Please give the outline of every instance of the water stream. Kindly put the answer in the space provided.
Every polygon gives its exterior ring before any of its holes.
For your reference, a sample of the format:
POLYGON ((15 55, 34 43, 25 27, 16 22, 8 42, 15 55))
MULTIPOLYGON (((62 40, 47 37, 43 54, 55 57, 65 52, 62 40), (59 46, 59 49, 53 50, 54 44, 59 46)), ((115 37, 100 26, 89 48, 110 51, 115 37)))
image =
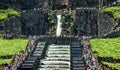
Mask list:
POLYGON ((61 19, 61 15, 57 15, 57 25, 56 36, 60 36, 62 31, 62 25, 61 27, 62 24, 61 19))

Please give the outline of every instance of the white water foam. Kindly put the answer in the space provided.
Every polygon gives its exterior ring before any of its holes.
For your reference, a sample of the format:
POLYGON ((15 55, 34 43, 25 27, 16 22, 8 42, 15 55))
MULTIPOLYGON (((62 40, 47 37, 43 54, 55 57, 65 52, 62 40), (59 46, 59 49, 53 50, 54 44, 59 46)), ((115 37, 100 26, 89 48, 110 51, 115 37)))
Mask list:
POLYGON ((61 19, 61 15, 57 15, 57 25, 56 36, 60 36, 62 31, 62 24, 61 19))

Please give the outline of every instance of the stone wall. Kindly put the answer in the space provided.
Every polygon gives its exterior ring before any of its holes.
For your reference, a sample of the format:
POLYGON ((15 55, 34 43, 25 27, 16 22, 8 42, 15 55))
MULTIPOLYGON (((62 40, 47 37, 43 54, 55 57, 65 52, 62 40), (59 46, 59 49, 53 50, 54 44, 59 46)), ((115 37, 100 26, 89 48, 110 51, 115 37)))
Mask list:
POLYGON ((82 36, 82 35, 95 36, 96 38, 98 30, 97 29, 97 21, 98 13, 96 9, 92 9, 92 8, 87 9, 81 8, 83 9, 77 9, 76 12, 75 23, 74 30, 75 34, 82 36))
POLYGON ((19 10, 25 10, 29 9, 40 8, 44 6, 44 4, 45 0, 0 0, 0 3, 4 4, 3 8, 5 6, 13 8, 19 10))
POLYGON ((3 28, 1 21, 0 22, 0 32, 3 28))
POLYGON ((69 8, 74 9, 76 9, 78 7, 98 7, 99 3, 99 0, 79 0, 81 1, 77 0, 69 0, 69 4, 68 2, 69 6, 69 8))
POLYGON ((52 43, 53 44, 60 44, 58 45, 62 44, 63 46, 63 44, 67 45, 72 43, 73 42, 80 42, 80 39, 82 38, 78 37, 71 36, 59 37, 51 36, 47 36, 43 35, 45 36, 39 36, 39 41, 44 42, 46 42, 50 44, 52 43))
POLYGON ((16 9, 18 9, 16 10, 21 9, 20 0, 0 0, 1 7, 0 8, 5 8, 3 7, 7 8, 11 8, 16 9))
POLYGON ((119 37, 120 35, 120 19, 118 19, 114 22, 118 24, 115 26, 114 27, 105 37, 119 37))
POLYGON ((39 10, 30 10, 26 11, 26 12, 21 14, 21 18, 22 32, 23 35, 42 35, 46 34, 47 31, 49 27, 48 18, 48 17, 47 13, 43 12, 39 10))
POLYGON ((108 6, 113 6, 114 4, 114 2, 118 1, 116 0, 103 0, 103 6, 107 7, 108 6))
POLYGON ((111 18, 109 18, 111 17, 106 14, 100 13, 99 18, 98 32, 98 36, 101 37, 103 37, 107 34, 115 27, 114 20, 111 18))
POLYGON ((67 8, 68 2, 68 0, 49 0, 47 1, 49 6, 51 6, 52 10, 60 10, 66 8, 67 8))
POLYGON ((43 12, 39 10, 31 10, 27 11, 23 13, 22 13, 20 17, 12 16, 5 20, 4 19, 5 27, 5 31, 9 30, 10 32, 14 34, 14 36, 19 36, 24 35, 28 36, 29 35, 45 35, 48 30, 49 26, 48 20, 48 16, 47 13, 43 12))
POLYGON ((5 28, 5 31, 9 30, 11 34, 12 33, 14 36, 20 36, 21 34, 21 21, 20 17, 12 16, 10 17, 4 21, 5 26, 4 30, 5 28))

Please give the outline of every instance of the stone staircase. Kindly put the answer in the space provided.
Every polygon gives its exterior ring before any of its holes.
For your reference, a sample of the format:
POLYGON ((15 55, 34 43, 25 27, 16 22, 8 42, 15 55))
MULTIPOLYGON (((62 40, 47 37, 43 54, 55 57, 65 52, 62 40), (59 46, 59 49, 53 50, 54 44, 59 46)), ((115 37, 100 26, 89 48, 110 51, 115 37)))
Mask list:
POLYGON ((48 49, 45 55, 45 58, 41 60, 37 70, 70 70, 70 46, 68 45, 49 45, 48 49))
POLYGON ((38 63, 39 65, 39 60, 43 58, 42 56, 45 56, 43 54, 45 53, 46 45, 46 43, 44 42, 39 42, 35 48, 34 48, 32 52, 31 50, 31 53, 29 55, 24 61, 21 65, 17 70, 36 70, 38 63))
POLYGON ((37 46, 35 48, 31 53, 24 61, 18 69, 19 70, 85 70, 84 62, 82 58, 82 50, 80 45, 81 44, 76 42, 69 44, 71 45, 63 45, 53 44, 47 45, 47 43, 43 42, 38 42, 37 46))
POLYGON ((82 58, 82 49, 79 43, 71 43, 71 70, 85 70, 84 62, 82 58))

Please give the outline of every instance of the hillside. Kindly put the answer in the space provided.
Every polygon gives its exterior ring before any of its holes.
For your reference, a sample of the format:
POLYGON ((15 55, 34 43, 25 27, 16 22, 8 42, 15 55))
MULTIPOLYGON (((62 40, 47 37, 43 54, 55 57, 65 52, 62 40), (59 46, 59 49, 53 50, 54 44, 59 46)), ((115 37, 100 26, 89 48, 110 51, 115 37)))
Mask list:
POLYGON ((10 40, 0 39, 0 54, 1 52, 0 57, 0 65, 5 63, 7 63, 5 62, 10 63, 12 58, 14 54, 19 54, 20 52, 21 51, 25 49, 27 44, 28 40, 24 39, 14 39, 10 40))
POLYGON ((106 64, 111 67, 119 70, 120 68, 120 43, 119 45, 120 41, 120 37, 116 38, 101 38, 91 39, 90 43, 91 42, 92 51, 96 54, 94 55, 98 56, 98 61, 103 64, 106 64))

